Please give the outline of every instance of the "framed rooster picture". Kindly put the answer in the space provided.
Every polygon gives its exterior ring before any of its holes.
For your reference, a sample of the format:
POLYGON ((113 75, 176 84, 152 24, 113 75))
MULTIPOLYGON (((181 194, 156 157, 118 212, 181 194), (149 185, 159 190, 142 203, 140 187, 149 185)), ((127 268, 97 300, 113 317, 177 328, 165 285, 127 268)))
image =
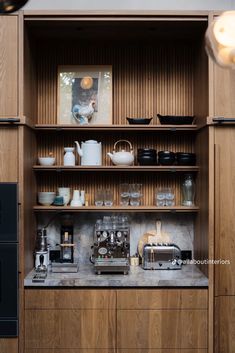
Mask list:
POLYGON ((58 66, 58 90, 57 123, 61 125, 73 124, 76 125, 107 125, 112 124, 112 66, 103 65, 95 66, 91 65, 87 66, 79 66, 58 66))

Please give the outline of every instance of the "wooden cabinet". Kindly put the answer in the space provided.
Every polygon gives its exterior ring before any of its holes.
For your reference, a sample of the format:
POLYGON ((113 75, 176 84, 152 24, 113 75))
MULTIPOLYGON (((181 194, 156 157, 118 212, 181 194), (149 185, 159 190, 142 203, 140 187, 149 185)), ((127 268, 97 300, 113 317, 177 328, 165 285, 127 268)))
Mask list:
MULTIPOLYGON (((18 150, 18 129, 14 127, 6 128, 0 126, 0 182, 14 182, 18 181, 18 161, 19 157, 18 150)), ((1 16, 0 19, 1 21, 1 16)))
POLYGON ((134 293, 127 291, 117 291, 117 347, 120 349, 176 349, 191 349, 198 348, 207 349, 207 292, 202 290, 201 291, 179 290, 139 290, 134 293))
POLYGON ((3 353, 17 353, 18 351, 18 339, 16 338, 2 339, 1 337, 0 342, 0 352, 3 353))
POLYGON ((122 353, 140 349, 148 353, 148 349, 153 353, 164 352, 164 349, 175 349, 175 353, 181 352, 181 349, 203 349, 197 351, 203 353, 207 350, 207 290, 101 290, 70 290, 66 289, 56 290, 26 290, 25 297, 25 345, 27 353, 47 352, 47 350, 65 349, 72 352, 99 352, 99 350, 110 353, 116 349, 122 353))
POLYGON ((13 117, 18 115, 18 16, 0 16, 0 63, 1 61, 0 70, 0 117, 13 117))
POLYGON ((61 348, 66 349, 72 348, 87 349, 104 349, 108 352, 115 348, 116 316, 115 308, 116 304, 114 291, 84 290, 57 290, 40 291, 36 294, 34 290, 26 292, 25 302, 26 306, 25 319, 25 346, 28 351, 38 348, 49 349, 57 349, 61 348))
POLYGON ((235 350, 235 296, 220 296, 215 299, 216 322, 215 339, 216 344, 215 347, 215 353, 233 353, 235 350))
POLYGON ((216 168, 215 171, 215 251, 216 259, 227 260, 227 264, 224 264, 215 266, 215 275, 216 295, 235 295, 235 279, 234 275, 235 267, 235 254, 234 250, 235 244, 235 220, 234 216, 235 208, 234 202, 235 198, 235 186, 234 182, 235 178, 235 149, 232 147, 235 143, 235 126, 215 127, 215 144, 216 148, 215 163, 216 168))

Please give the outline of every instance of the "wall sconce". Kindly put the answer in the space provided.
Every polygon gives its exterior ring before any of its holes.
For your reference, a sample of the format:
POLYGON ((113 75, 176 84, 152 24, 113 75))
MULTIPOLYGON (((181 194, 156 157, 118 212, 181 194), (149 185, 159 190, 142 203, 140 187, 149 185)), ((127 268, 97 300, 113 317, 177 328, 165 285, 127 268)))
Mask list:
POLYGON ((206 46, 206 50, 209 56, 219 65, 226 68, 230 68, 235 69, 235 11, 227 11, 220 16, 215 19, 209 26, 206 33, 205 38, 206 46))
POLYGON ((25 5, 28 1, 29 0, 0 0, 0 14, 10 13, 14 12, 18 10, 25 5))

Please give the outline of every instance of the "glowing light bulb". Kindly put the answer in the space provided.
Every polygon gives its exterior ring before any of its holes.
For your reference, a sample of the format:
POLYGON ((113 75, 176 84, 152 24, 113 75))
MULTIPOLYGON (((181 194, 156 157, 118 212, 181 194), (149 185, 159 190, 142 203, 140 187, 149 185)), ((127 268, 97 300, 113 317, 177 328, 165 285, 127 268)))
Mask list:
POLYGON ((218 18, 215 22, 214 24, 213 31, 216 41, 220 44, 226 47, 235 47, 235 11, 228 11, 230 12, 226 12, 219 17, 218 18))

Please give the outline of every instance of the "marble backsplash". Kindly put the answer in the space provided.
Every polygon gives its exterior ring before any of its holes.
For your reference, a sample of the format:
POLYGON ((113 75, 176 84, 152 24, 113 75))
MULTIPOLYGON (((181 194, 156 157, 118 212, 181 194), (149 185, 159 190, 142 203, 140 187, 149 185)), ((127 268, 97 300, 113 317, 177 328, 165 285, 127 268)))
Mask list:
MULTIPOLYGON (((139 238, 148 231, 156 229, 156 220, 161 220, 162 224, 162 232, 167 234, 170 242, 177 244, 182 250, 193 250, 194 230, 194 219, 193 215, 181 214, 157 214, 159 215, 139 213, 138 214, 130 213, 128 215, 130 226, 130 254, 133 255, 137 252, 137 246, 139 238)), ((93 244, 93 231, 96 220, 103 217, 103 214, 97 213, 82 213, 80 214, 74 214, 74 241, 75 245, 74 254, 74 258, 78 259, 79 263, 88 263, 91 252, 91 247, 93 244)), ((56 249, 56 244, 60 243, 60 215, 58 215, 47 228, 48 243, 50 244, 52 249, 56 249)), ((40 228, 44 226, 49 222, 51 217, 47 215, 40 215, 38 218, 38 227, 40 228)))

